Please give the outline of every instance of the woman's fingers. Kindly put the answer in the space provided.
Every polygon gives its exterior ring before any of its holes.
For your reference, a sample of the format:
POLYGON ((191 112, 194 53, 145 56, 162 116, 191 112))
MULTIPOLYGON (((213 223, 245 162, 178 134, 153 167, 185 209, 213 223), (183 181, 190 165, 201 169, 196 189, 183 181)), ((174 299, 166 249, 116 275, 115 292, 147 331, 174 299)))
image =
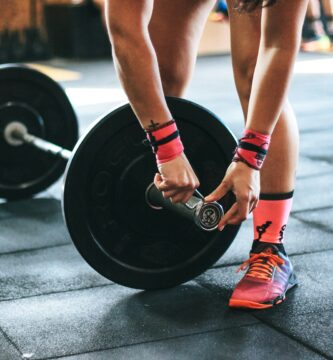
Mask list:
POLYGON ((211 202, 216 201, 220 199, 227 194, 231 187, 225 182, 223 180, 220 185, 209 195, 205 197, 205 201, 207 202, 211 202))
POLYGON ((224 227, 228 224, 230 219, 231 219, 237 214, 238 208, 238 204, 236 203, 235 202, 232 206, 222 218, 219 224, 218 225, 218 230, 222 231, 224 227))
POLYGON ((255 197, 250 205, 250 208, 249 213, 253 212, 258 205, 259 199, 256 198, 255 197))
POLYGON ((160 190, 160 187, 163 182, 163 180, 160 174, 158 173, 156 173, 154 179, 154 183, 156 187, 160 190))
POLYGON ((251 211, 253 211, 256 206, 258 201, 255 198, 250 201, 248 196, 243 195, 237 198, 236 197, 236 202, 223 217, 218 227, 220 231, 221 230, 223 229, 225 225, 230 224, 234 225, 238 224, 247 219, 248 215, 251 211))

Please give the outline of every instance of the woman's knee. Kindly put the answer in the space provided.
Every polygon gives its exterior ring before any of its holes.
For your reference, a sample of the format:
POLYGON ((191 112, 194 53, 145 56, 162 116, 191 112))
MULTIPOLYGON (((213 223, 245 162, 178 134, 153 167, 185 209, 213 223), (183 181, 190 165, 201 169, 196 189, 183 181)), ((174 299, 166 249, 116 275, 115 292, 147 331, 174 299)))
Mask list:
POLYGON ((172 96, 181 97, 183 94, 188 83, 190 75, 186 70, 182 71, 176 66, 169 65, 165 66, 160 64, 160 73, 162 81, 163 89, 165 96, 172 96))
POLYGON ((250 98, 253 79, 255 68, 256 67, 257 53, 253 54, 253 53, 243 55, 240 59, 236 59, 233 64, 234 68, 234 72, 237 90, 242 104, 248 104, 250 98))

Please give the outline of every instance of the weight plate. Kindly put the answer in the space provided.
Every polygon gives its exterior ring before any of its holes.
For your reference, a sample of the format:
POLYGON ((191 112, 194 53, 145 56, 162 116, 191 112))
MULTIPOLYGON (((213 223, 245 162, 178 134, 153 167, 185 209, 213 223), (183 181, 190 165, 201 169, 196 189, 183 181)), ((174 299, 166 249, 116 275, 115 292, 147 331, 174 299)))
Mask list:
POLYGON ((4 132, 9 123, 16 122, 22 123, 27 128, 28 132, 67 149, 72 150, 78 138, 78 126, 75 113, 63 89, 54 81, 45 75, 33 69, 16 65, 5 65, 0 67, 0 197, 10 199, 18 199, 31 196, 47 188, 63 174, 66 164, 65 160, 43 152, 29 145, 13 146, 8 144, 4 137, 4 132))
MULTIPOLYGON (((63 206, 64 217, 70 234, 77 249, 89 264, 102 275, 117 283, 130 287, 144 289, 168 288, 190 280, 207 269, 223 255, 237 234, 239 226, 228 226, 221 232, 206 232, 199 229, 194 223, 167 210, 154 210, 145 202, 145 192, 157 170, 151 149, 143 145, 144 134, 129 104, 112 111, 97 121, 75 147, 72 157, 67 166, 64 181, 63 206)), ((209 194, 221 181, 232 158, 236 140, 227 127, 213 114, 202 107, 186 100, 174 98, 167 98, 168 105, 179 127, 186 153, 201 182, 200 193, 209 194)), ((230 193, 221 203, 227 211, 235 200, 230 193)))

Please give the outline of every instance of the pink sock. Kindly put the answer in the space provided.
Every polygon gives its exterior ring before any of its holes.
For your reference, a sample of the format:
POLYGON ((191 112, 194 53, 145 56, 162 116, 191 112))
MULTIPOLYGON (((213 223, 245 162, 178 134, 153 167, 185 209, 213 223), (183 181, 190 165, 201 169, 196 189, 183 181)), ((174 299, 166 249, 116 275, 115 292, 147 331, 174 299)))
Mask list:
POLYGON ((282 243, 283 241, 284 233, 292 206, 292 201, 293 191, 288 193, 274 194, 261 194, 258 206, 253 212, 254 238, 255 241, 259 241, 273 243, 282 243))

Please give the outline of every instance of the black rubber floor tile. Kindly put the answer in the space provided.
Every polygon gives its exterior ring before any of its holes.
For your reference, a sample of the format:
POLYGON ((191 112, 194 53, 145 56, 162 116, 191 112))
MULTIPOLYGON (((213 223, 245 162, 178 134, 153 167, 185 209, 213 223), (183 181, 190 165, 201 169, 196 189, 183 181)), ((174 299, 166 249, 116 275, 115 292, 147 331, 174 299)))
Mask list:
POLYGON ((293 207, 293 211, 298 211, 312 209, 319 209, 323 207, 332 206, 333 202, 333 193, 332 189, 333 177, 333 173, 329 173, 309 178, 297 179, 296 184, 293 207))
MULTIPOLYGON (((328 231, 322 230, 320 226, 314 226, 311 224, 306 224, 299 220, 292 217, 289 219, 285 234, 285 238, 284 243, 286 251, 290 255, 308 253, 315 251, 328 250, 333 249, 333 235, 328 231)), ((249 219, 243 223, 237 236, 228 250, 225 254, 215 265, 216 266, 240 263, 246 260, 252 245, 253 235, 253 224, 252 219, 249 219)))
MULTIPOLYGON (((333 298, 332 294, 333 284, 333 251, 322 251, 324 252, 304 255, 296 255, 291 258, 299 282, 298 286, 288 292, 286 301, 280 305, 268 310, 253 312, 255 315, 259 313, 269 318, 274 317, 278 320, 293 315, 305 314, 312 312, 322 312, 333 308, 333 298)), ((235 286, 243 275, 243 273, 236 273, 237 266, 225 267, 227 268, 212 269, 198 277, 196 281, 203 286, 209 289, 215 294, 219 294, 225 299, 229 299, 235 286)))
POLYGON ((5 338, 4 334, 0 331, 0 359, 3 360, 22 360, 22 357, 18 350, 5 338))
MULTIPOLYGON (((308 223, 313 226, 325 228, 326 230, 331 231, 333 232, 333 205, 332 203, 332 207, 327 209, 312 211, 306 211, 298 213, 297 212, 294 216, 299 219, 304 221, 304 222, 308 223)), ((333 246, 333 234, 330 238, 333 246)))
POLYGON ((34 218, 35 216, 40 215, 47 213, 56 213, 61 212, 61 205, 59 201, 53 199, 45 198, 34 198, 18 201, 13 201, 2 203, 0 206, 0 220, 16 217, 34 218))
POLYGON ((235 327, 251 324, 258 322, 251 315, 239 312, 231 312, 222 299, 203 288, 193 282, 167 291, 141 292, 116 285, 72 292, 17 300, 0 303, 0 327, 4 329, 17 345, 22 352, 34 354, 34 359, 74 354, 107 349, 114 347, 190 334, 235 327))
POLYGON ((258 318, 263 320, 293 338, 298 340, 303 343, 306 344, 320 353, 332 359, 333 357, 333 343, 332 339, 333 329, 333 309, 329 310, 321 309, 321 311, 302 315, 293 314, 283 317, 275 315, 271 316, 267 314, 262 315, 258 314, 258 318))
POLYGON ((4 255, 0 256, 0 280, 1 284, 0 291, 0 301, 5 300, 49 293, 61 292, 101 285, 110 284, 110 281, 100 275, 91 268, 82 258, 72 244, 63 246, 27 252, 4 255))
MULTIPOLYGON (((297 171, 297 178, 300 179, 306 177, 312 177, 324 174, 329 174, 329 173, 333 174, 333 164, 331 164, 324 160, 316 159, 318 160, 313 160, 305 156, 300 156, 299 161, 299 163, 297 171)), ((333 135, 333 131, 332 129, 332 133, 333 135)))
POLYGON ((200 334, 161 341, 153 342, 88 354, 79 355, 65 358, 67 360, 107 360, 111 359, 124 360, 151 360, 172 360, 176 359, 187 360, 246 360, 250 359, 261 360, 278 360, 282 359, 287 360, 318 360, 323 358, 295 341, 264 325, 258 324, 259 325, 246 326, 235 329, 231 329, 200 334))
POLYGON ((0 254, 44 247, 65 244, 71 242, 63 220, 59 201, 52 199, 33 199, 24 201, 7 203, 0 205, 0 254))
POLYGON ((304 94, 302 99, 301 97, 298 104, 298 101, 292 104, 296 110, 296 116, 298 120, 298 124, 300 129, 301 136, 310 133, 318 132, 319 133, 332 130, 331 113, 330 115, 329 111, 332 107, 328 96, 324 99, 316 99, 315 101, 311 101, 306 104, 304 100, 304 94))
POLYGON ((307 156, 311 159, 316 159, 320 160, 321 159, 326 161, 331 164, 333 164, 333 158, 332 160, 333 150, 333 144, 332 140, 333 128, 332 124, 330 122, 331 129, 325 130, 325 126, 323 131, 313 132, 309 132, 301 135, 300 142, 300 154, 307 156))

